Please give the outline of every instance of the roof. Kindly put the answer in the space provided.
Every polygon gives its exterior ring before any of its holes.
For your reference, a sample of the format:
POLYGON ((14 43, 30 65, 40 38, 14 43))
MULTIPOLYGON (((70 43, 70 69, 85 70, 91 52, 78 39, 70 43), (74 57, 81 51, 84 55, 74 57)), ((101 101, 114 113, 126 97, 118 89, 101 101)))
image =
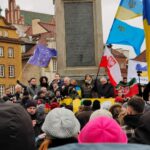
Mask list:
POLYGON ((40 22, 38 24, 43 27, 43 28, 49 32, 53 32, 52 31, 54 32, 55 30, 55 24, 52 24, 40 22))
POLYGON ((5 25, 6 26, 0 26, 0 28, 11 29, 11 30, 15 30, 17 29, 13 26, 11 25, 13 24, 8 23, 6 19, 2 16, 0 16, 0 20, 1 19, 4 21, 5 25))
POLYGON ((20 32, 25 33, 30 26, 29 25, 25 25, 15 24, 14 25, 16 28, 18 32, 20 32))
MULTIPOLYGON (((51 32, 48 32, 39 34, 33 36, 33 40, 35 38, 40 38, 38 40, 38 44, 41 44, 46 45, 47 43, 47 38, 54 37, 52 33, 51 32)), ((34 50, 36 45, 31 48, 32 49, 27 50, 27 52, 22 55, 22 59, 26 59, 30 57, 32 54, 33 56, 34 50)))
POLYGON ((29 26, 27 30, 24 32, 29 36, 31 36, 33 34, 32 27, 33 26, 29 26))
POLYGON ((7 22, 6 18, 5 18, 2 16, 0 16, 0 19, 4 19, 3 20, 6 25, 11 25, 11 24, 7 22))
POLYGON ((114 49, 111 50, 111 51, 114 57, 125 58, 127 58, 124 54, 114 49))
POLYGON ((31 25, 32 24, 32 20, 35 19, 39 19, 43 22, 47 22, 46 23, 50 22, 51 18, 52 20, 53 15, 48 14, 40 13, 29 11, 22 10, 20 11, 22 16, 24 16, 24 20, 26 25, 31 25))
POLYGON ((141 53, 139 54, 141 55, 136 56, 133 60, 144 62, 146 62, 146 50, 145 50, 141 53))
POLYGON ((0 42, 10 43, 19 44, 24 44, 24 42, 22 40, 14 38, 2 37, 0 37, 0 42))
POLYGON ((40 39, 39 37, 38 43, 46 45, 44 44, 47 44, 47 38, 52 38, 56 36, 51 32, 47 32, 45 33, 41 33, 40 35, 40 39))
MULTIPOLYGON (((56 33, 55 30, 56 32, 56 28, 55 24, 50 23, 38 22, 39 25, 44 28, 47 32, 51 32, 51 34, 53 34, 54 37, 56 33)), ((24 32, 29 36, 35 36, 33 35, 32 26, 29 26, 27 30, 24 32)), ((42 34, 41 32, 40 34, 42 34)), ((45 34, 45 33, 44 32, 44 34, 45 34)))

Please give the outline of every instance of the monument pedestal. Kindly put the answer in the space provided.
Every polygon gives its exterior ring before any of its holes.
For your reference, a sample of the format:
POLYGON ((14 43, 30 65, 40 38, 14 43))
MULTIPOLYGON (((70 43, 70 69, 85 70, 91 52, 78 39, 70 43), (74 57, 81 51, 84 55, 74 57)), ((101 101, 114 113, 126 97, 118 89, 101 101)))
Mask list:
POLYGON ((96 75, 98 68, 99 62, 101 58, 103 49, 103 41, 102 28, 101 5, 101 1, 99 0, 56 0, 55 3, 56 26, 56 47, 58 51, 58 71, 62 76, 79 77, 79 78, 85 76, 85 74, 91 74, 96 75))

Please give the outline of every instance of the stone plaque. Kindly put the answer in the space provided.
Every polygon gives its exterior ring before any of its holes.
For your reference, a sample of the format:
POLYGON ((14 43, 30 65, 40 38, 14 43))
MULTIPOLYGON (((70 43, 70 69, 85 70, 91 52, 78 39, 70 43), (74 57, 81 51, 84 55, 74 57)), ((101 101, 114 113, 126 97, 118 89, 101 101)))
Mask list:
POLYGON ((66 54, 66 66, 69 67, 88 66, 95 66, 95 53, 94 34, 94 27, 93 8, 93 3, 91 2, 65 2, 64 5, 65 25, 66 54))

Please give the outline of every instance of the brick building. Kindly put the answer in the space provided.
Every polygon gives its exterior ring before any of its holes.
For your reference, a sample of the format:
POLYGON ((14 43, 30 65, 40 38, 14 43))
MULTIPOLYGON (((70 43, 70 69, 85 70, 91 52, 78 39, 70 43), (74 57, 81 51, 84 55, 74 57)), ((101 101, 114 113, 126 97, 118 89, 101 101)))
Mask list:
POLYGON ((35 19, 39 19, 43 22, 47 22, 46 23, 50 22, 51 18, 52 20, 53 15, 46 14, 34 12, 31 11, 21 10, 19 6, 16 5, 16 1, 14 0, 8 0, 8 9, 5 10, 5 14, 7 22, 14 24, 26 25, 30 25, 32 24, 32 20, 35 19))

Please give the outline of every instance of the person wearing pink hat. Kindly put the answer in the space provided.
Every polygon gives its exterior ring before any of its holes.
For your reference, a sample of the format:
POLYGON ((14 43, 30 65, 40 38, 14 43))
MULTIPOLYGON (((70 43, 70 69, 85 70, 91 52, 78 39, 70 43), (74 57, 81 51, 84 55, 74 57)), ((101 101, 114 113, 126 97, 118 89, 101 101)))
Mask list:
POLYGON ((123 144, 127 143, 127 137, 125 133, 119 125, 115 120, 109 117, 99 117, 94 119, 93 119, 86 124, 86 125, 81 131, 78 137, 78 143, 125 143, 123 144))

